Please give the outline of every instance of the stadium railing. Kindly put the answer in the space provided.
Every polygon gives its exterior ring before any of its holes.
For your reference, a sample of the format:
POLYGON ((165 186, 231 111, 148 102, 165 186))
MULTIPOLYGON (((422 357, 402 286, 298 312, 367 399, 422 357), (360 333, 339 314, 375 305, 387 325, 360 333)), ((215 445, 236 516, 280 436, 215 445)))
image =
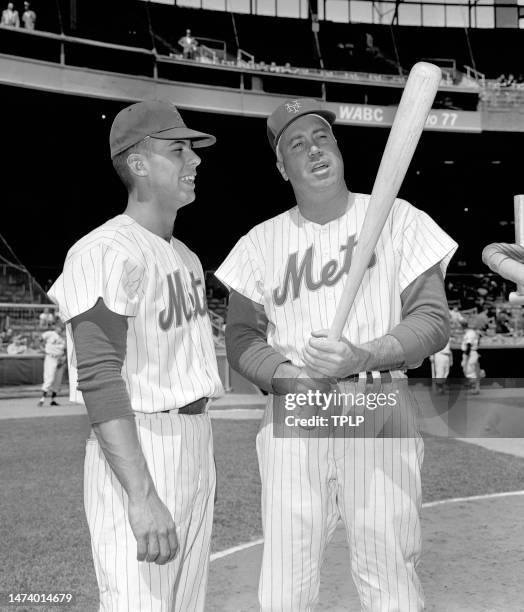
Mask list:
POLYGON ((14 332, 31 330, 39 328, 39 318, 46 308, 56 316, 58 310, 56 306, 52 304, 16 303, 6 303, 2 302, 0 305, 0 331, 11 328, 14 332))
MULTIPOLYGON (((46 58, 61 65, 91 67, 89 59, 84 56, 77 58, 71 48, 78 46, 94 47, 115 52, 115 57, 122 53, 142 56, 147 62, 133 65, 133 74, 137 74, 159 78, 159 68, 164 64, 178 64, 196 67, 210 67, 239 73, 241 88, 243 74, 260 75, 269 74, 276 77, 307 80, 322 82, 362 84, 398 88, 405 87, 406 76, 300 67, 287 65, 267 64, 263 62, 256 62, 254 56, 241 49, 242 54, 250 58, 247 63, 243 58, 227 59, 227 50, 221 48, 211 49, 211 44, 215 39, 198 39, 204 42, 211 41, 201 46, 208 50, 200 60, 183 59, 182 55, 173 52, 169 55, 158 54, 156 50, 123 45, 66 35, 40 31, 27 31, 23 29, 0 28, 0 34, 7 32, 11 35, 39 38, 57 42, 58 46, 54 52, 46 51, 46 58), (219 56, 225 54, 224 59, 219 56)), ((459 78, 454 81, 446 74, 442 79, 440 89, 459 92, 476 92, 479 88, 477 79, 471 79, 457 69, 456 74, 459 78)), ((104 53, 105 69, 103 63, 101 68, 115 72, 113 61, 104 53)), ((122 66, 122 73, 130 73, 123 67, 131 65, 126 61, 122 66)), ((16 55, 26 57, 22 49, 16 55)), ((33 48, 27 56, 35 57, 33 48)), ((98 55, 96 61, 97 67, 101 63, 98 55)), ((162 78, 174 80, 162 74, 162 78)))

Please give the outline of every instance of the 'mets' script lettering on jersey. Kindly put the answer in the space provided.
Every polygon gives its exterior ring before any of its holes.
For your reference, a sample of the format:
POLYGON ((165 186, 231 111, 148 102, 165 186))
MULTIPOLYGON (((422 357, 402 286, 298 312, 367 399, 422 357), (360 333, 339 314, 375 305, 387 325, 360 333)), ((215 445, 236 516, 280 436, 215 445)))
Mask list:
MULTIPOLYGON (((273 290, 273 301, 278 306, 283 305, 288 298, 288 293, 291 292, 291 300, 296 299, 299 295, 303 280, 309 291, 315 291, 324 286, 334 286, 349 270, 356 241, 354 235, 348 238, 347 243, 340 247, 341 252, 345 251, 343 264, 339 267, 339 262, 334 259, 327 262, 323 267, 319 279, 314 280, 312 267, 314 254, 314 245, 310 246, 305 252, 299 266, 298 263, 298 252, 293 253, 289 256, 284 275, 283 284, 273 290)), ((374 252, 367 268, 375 266, 377 260, 374 252)))
POLYGON ((166 280, 168 291, 168 306, 159 313, 159 324, 162 330, 167 330, 173 326, 178 327, 183 323, 182 316, 188 321, 193 317, 202 316, 207 313, 207 305, 201 279, 194 276, 193 272, 190 272, 191 280, 191 293, 186 293, 180 274, 180 269, 167 275, 166 280))

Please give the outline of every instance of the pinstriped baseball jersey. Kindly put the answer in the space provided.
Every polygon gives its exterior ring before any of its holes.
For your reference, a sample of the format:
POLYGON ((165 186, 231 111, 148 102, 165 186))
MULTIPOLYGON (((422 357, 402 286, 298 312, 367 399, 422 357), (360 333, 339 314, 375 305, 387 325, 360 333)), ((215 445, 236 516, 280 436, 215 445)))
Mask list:
MULTIPOLYGON (((303 365, 301 353, 313 330, 326 329, 331 325, 340 299, 356 242, 364 220, 370 196, 356 193, 354 203, 344 215, 322 226, 306 220, 295 207, 255 227, 239 241, 216 273, 217 277, 231 288, 263 306, 269 321, 268 343, 297 365, 303 365)), ((393 206, 348 317, 343 336, 355 344, 362 344, 384 335, 401 321, 401 292, 419 275, 440 261, 443 274, 457 246, 428 215, 399 198, 393 206)))
MULTIPOLYGON (((416 571, 421 549, 420 519, 421 493, 420 471, 423 458, 423 442, 416 427, 414 398, 400 380, 405 374, 396 371, 384 389, 398 393, 397 407, 386 426, 391 432, 375 438, 382 431, 383 421, 375 428, 371 417, 371 434, 322 437, 310 432, 300 436, 274 434, 274 397, 270 395, 256 443, 262 483, 262 512, 264 547, 259 587, 259 598, 261 611, 311 612, 318 600, 321 568, 327 546, 340 519, 345 524, 351 556, 351 573, 359 593, 362 610, 369 612, 420 612, 424 605, 422 589, 416 571)), ((328 329, 333 320, 370 198, 358 193, 345 214, 323 226, 307 221, 296 207, 251 229, 237 244, 215 274, 226 285, 264 307, 268 320, 267 342, 296 365, 303 366, 302 351, 313 330, 328 329)), ((396 201, 388 218, 350 312, 342 335, 355 344, 361 344, 387 334, 401 319, 401 293, 422 273, 439 262, 444 273, 457 245, 425 214, 401 199, 396 201)), ((359 383, 341 381, 338 389, 353 396, 361 390, 359 383)))
MULTIPOLYGON (((69 251, 61 274, 50 290, 49 295, 59 306, 62 319, 68 321, 93 307, 98 299, 102 297, 109 310, 128 317, 127 350, 122 372, 130 397, 132 408, 137 412, 152 413, 181 407, 202 397, 215 397, 223 391, 217 368, 210 321, 207 310, 203 272, 198 258, 182 243, 173 237, 169 243, 146 229, 124 213, 108 221, 79 240, 69 251)), ((67 329, 72 401, 82 401, 80 392, 76 390, 76 361, 69 322, 67 329)))

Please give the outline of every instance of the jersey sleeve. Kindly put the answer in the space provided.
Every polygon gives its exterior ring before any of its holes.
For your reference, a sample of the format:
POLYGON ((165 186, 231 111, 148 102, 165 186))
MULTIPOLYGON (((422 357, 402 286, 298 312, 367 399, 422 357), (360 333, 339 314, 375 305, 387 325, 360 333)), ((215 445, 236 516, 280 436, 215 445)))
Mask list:
POLYGON ((215 273, 215 276, 231 290, 234 290, 251 300, 259 304, 264 304, 264 279, 261 264, 260 266, 261 254, 255 235, 251 233, 241 238, 215 273))
POLYGON ((93 307, 99 298, 102 298, 107 308, 118 314, 131 317, 136 316, 144 291, 146 279, 145 268, 126 254, 116 250, 105 244, 98 244, 88 250, 68 255, 61 275, 50 289, 48 295, 59 307, 60 315, 63 321, 67 321, 93 307))
POLYGON ((445 276, 447 267, 458 246, 456 242, 433 221, 429 215, 402 200, 397 200, 393 212, 392 225, 393 242, 399 257, 399 270, 400 292, 404 291, 416 278, 436 264, 440 264, 443 276, 445 276))

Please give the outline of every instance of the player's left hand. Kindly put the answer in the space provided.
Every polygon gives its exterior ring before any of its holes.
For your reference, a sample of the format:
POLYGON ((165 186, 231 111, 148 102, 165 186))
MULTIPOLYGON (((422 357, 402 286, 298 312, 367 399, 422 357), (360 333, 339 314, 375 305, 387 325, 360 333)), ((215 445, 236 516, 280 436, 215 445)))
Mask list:
POLYGON ((327 339, 328 330, 313 331, 311 336, 303 351, 303 359, 308 369, 319 373, 327 377, 343 378, 359 372, 365 370, 364 364, 367 353, 357 346, 344 339, 337 341, 327 339))

